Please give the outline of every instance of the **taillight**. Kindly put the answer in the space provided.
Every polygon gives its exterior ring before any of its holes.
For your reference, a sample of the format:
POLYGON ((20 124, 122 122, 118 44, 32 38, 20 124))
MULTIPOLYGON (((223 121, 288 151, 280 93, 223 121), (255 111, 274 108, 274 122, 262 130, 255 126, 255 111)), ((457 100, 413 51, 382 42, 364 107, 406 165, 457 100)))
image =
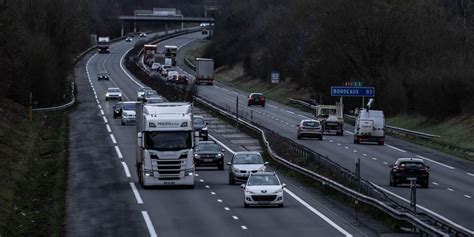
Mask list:
POLYGON ((260 97, 260 100, 264 101, 265 99, 265 97, 260 97))

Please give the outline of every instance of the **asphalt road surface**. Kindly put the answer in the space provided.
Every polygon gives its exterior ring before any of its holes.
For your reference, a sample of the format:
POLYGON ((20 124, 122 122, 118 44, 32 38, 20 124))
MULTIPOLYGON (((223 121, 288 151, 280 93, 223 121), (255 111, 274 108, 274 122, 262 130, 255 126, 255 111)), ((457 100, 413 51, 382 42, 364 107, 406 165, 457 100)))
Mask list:
MULTIPOLYGON (((69 236, 212 236, 359 236, 371 235, 353 224, 348 219, 331 210, 331 206, 324 206, 304 190, 291 185, 292 181, 288 180, 289 185, 285 195, 285 208, 243 208, 243 190, 237 185, 232 187, 228 183, 228 170, 198 170, 195 177, 196 185, 194 189, 163 188, 143 190, 138 183, 135 166, 135 153, 136 135, 135 126, 122 126, 119 119, 112 119, 112 107, 117 101, 105 101, 104 94, 107 87, 119 87, 123 93, 123 100, 135 100, 137 91, 142 85, 127 72, 121 62, 125 53, 132 47, 133 43, 117 42, 111 46, 111 54, 101 54, 91 53, 83 58, 76 66, 76 77, 79 105, 70 118, 70 141, 69 184, 67 202, 67 214, 66 231, 69 236), (97 72, 105 70, 110 73, 111 81, 97 81, 97 72)), ((159 45, 170 44, 182 46, 200 37, 200 33, 176 37, 159 45)), ((232 152, 230 147, 225 158, 229 162, 232 152)))

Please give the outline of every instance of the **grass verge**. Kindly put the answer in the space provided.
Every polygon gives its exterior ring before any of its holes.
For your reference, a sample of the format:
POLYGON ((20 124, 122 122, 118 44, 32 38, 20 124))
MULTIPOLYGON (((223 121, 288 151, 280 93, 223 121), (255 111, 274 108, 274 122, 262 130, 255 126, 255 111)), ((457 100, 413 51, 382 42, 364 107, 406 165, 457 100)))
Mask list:
POLYGON ((24 116, 26 112, 19 106, 13 106, 5 109, 6 104, 14 104, 14 102, 2 100, 2 110, 9 115, 1 120, 0 135, 1 160, 0 171, 1 180, 0 193, 0 232, 2 236, 64 236, 63 226, 65 213, 65 197, 67 185, 68 132, 69 133, 67 112, 43 113, 34 113, 32 122, 27 121, 24 116))

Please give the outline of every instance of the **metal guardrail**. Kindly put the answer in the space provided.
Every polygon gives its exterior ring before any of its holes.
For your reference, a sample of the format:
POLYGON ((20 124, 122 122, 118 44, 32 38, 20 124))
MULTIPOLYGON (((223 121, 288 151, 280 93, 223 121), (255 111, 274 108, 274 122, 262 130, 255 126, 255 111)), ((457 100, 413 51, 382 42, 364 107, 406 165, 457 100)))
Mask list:
POLYGON ((196 71, 196 67, 186 56, 184 59, 184 63, 189 67, 195 71, 196 71))
MULTIPOLYGON (((389 132, 398 134, 404 136, 410 136, 418 138, 427 139, 440 138, 438 137, 442 137, 438 135, 429 134, 421 132, 415 131, 410 130, 393 126, 387 125, 386 124, 385 129, 385 130, 389 132)), ((294 103, 302 105, 312 109, 316 109, 316 106, 301 100, 290 98, 289 99, 290 101, 294 103)), ((356 118, 357 117, 352 115, 346 114, 344 114, 345 121, 351 121, 353 126, 356 118)))
MULTIPOLYGON (((400 211, 405 209, 400 206, 396 206, 395 202, 390 202, 389 199, 384 202, 378 199, 363 194, 345 186, 326 177, 314 172, 299 165, 295 164, 280 156, 273 150, 267 136, 264 131, 260 128, 238 117, 238 123, 256 132, 260 135, 266 150, 272 159, 288 168, 318 181, 322 184, 328 186, 341 193, 358 201, 377 208, 387 214, 398 220, 407 222, 418 228, 423 233, 433 236, 449 236, 449 234, 440 229, 439 226, 429 224, 418 218, 412 213, 408 211, 400 211)), ((197 102, 214 111, 232 120, 236 120, 237 119, 235 115, 220 108, 198 97, 194 97, 194 102, 197 102)), ((380 193, 384 193, 384 192, 371 186, 380 193)), ((466 237, 471 235, 465 234, 466 237)))

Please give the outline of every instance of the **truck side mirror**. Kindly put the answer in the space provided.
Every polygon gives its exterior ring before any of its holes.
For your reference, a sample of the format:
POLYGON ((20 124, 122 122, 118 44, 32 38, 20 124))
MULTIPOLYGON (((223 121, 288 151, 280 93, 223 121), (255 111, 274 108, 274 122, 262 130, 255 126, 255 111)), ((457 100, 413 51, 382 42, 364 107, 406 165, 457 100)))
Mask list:
POLYGON ((142 132, 138 132, 137 135, 137 143, 140 147, 144 147, 142 136, 142 132))

